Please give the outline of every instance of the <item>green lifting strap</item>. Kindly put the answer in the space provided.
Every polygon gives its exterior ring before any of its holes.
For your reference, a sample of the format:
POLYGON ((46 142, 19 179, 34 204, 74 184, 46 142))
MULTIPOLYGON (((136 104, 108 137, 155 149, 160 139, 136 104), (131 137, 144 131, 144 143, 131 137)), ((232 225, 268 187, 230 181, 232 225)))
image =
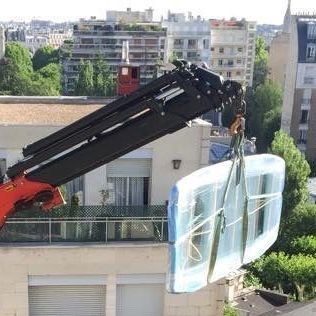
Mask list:
POLYGON ((243 153, 244 135, 242 131, 241 132, 233 136, 231 146, 234 155, 232 164, 230 170, 226 185, 223 198, 221 212, 217 216, 215 222, 215 230, 211 252, 211 256, 209 266, 209 276, 213 273, 215 267, 219 246, 220 238, 225 229, 226 225, 225 206, 230 186, 233 178, 233 174, 236 167, 236 186, 240 183, 241 177, 244 184, 245 190, 245 197, 243 211, 242 235, 241 256, 241 262, 243 262, 246 247, 248 236, 248 201, 249 199, 247 187, 245 171, 244 152, 243 153))

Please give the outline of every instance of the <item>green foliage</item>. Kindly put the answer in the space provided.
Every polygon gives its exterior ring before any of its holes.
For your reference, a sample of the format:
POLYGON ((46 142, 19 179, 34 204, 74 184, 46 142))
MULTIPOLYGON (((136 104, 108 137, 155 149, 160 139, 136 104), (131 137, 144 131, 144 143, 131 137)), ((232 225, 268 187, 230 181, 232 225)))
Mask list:
POLYGON ((5 63, 0 66, 0 93, 5 91, 7 94, 14 95, 59 95, 61 88, 61 70, 59 64, 48 64, 36 71, 34 71, 29 51, 21 45, 16 43, 8 43, 7 46, 5 63))
POLYGON ((259 278, 260 277, 255 276, 252 272, 248 271, 244 276, 243 286, 246 288, 250 287, 261 288, 262 286, 262 284, 259 278))
POLYGON ((48 45, 38 49, 35 53, 32 59, 33 67, 35 71, 48 65, 52 63, 58 64, 59 62, 59 51, 58 49, 54 49, 53 47, 48 45))
POLYGON ((6 44, 6 46, 5 57, 11 61, 17 68, 16 71, 18 71, 19 75, 28 75, 33 72, 31 56, 30 53, 27 48, 16 42, 10 42, 6 44))
POLYGON ((61 86, 61 68, 59 64, 51 63, 38 70, 38 74, 49 84, 54 92, 54 93, 50 95, 59 95, 60 92, 62 87, 61 86))
POLYGON ((265 113, 264 116, 262 126, 262 138, 263 142, 262 146, 265 152, 269 147, 270 147, 275 135, 275 132, 279 130, 281 126, 281 107, 277 107, 277 108, 271 110, 265 113))
POLYGON ((239 316, 239 314, 237 310, 233 308, 230 304, 226 303, 224 306, 224 311, 223 315, 226 316, 239 316))
POLYGON ((292 253, 294 253, 299 254, 299 253, 307 255, 316 256, 316 233, 315 235, 303 236, 296 238, 291 242, 291 249, 292 253))
POLYGON ((312 177, 316 177, 316 160, 308 160, 309 165, 311 170, 311 172, 310 176, 312 177))
POLYGON ((85 62, 81 61, 79 67, 79 72, 75 87, 75 94, 81 96, 89 96, 93 95, 94 91, 94 73, 92 64, 89 60, 85 62))
POLYGON ((114 94, 115 86, 115 82, 112 74, 109 68, 104 60, 99 56, 93 64, 89 61, 83 62, 82 60, 79 66, 79 72, 74 91, 75 95, 99 96, 112 95, 114 94))
POLYGON ((264 83, 259 85, 255 90, 251 89, 247 89, 246 100, 248 107, 248 125, 247 134, 252 137, 254 135, 257 139, 257 148, 259 152, 266 152, 272 141, 275 133, 280 128, 282 97, 282 91, 279 86, 272 82, 267 81, 264 83))
POLYGON ((282 214, 284 218, 288 217, 296 206, 307 201, 308 195, 307 181, 310 173, 310 169, 308 164, 304 157, 295 145, 294 140, 290 137, 283 131, 278 131, 275 135, 271 148, 272 153, 281 157, 285 160, 286 167, 285 186, 283 194, 283 209, 282 214))
POLYGON ((316 284, 316 258, 312 256, 300 254, 291 256, 287 255, 283 252, 273 253, 265 257, 262 257, 253 264, 251 268, 252 273, 259 277, 265 287, 272 289, 278 288, 281 292, 285 289, 296 296, 296 299, 300 301, 304 299, 304 290, 314 288, 316 284))
POLYGON ((256 40, 256 49, 254 65, 253 83, 253 87, 255 88, 261 84, 263 84, 266 80, 268 73, 268 53, 264 39, 261 37, 257 37, 256 40))
POLYGON ((294 239, 299 238, 303 236, 307 236, 311 235, 316 236, 316 205, 308 203, 304 204, 302 203, 294 209, 294 211, 281 223, 281 227, 279 235, 275 249, 283 250, 290 253, 293 253, 293 249, 291 245, 294 239))

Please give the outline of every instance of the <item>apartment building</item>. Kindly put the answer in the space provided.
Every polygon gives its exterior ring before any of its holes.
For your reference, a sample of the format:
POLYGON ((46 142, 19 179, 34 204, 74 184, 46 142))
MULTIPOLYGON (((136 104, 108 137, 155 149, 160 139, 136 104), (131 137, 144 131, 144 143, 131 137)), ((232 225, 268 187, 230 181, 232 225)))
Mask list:
POLYGON ((293 137, 297 143, 299 149, 310 159, 316 159, 316 66, 316 15, 303 14, 301 15, 292 15, 291 21, 289 51, 289 58, 287 66, 282 114, 281 127, 293 137))
POLYGON ((122 48, 124 40, 129 42, 129 59, 130 63, 140 66, 140 76, 141 84, 145 84, 149 81, 154 78, 159 60, 164 58, 165 43, 166 31, 161 27, 159 23, 143 23, 129 24, 118 22, 110 22, 103 20, 98 20, 93 18, 89 20, 82 20, 77 24, 74 25, 73 36, 73 44, 64 45, 63 50, 65 53, 62 61, 65 92, 70 93, 74 90, 74 83, 78 74, 78 68, 81 60, 93 60, 99 57, 105 60, 113 73, 116 77, 119 65, 122 61, 122 48))
POLYGON ((269 79, 278 84, 283 90, 285 85, 286 72, 286 68, 288 61, 289 55, 289 51, 291 20, 291 1, 289 0, 287 9, 284 17, 283 26, 282 30, 278 32, 272 40, 270 45, 268 63, 269 70, 268 75, 269 79))
POLYGON ((127 10, 126 11, 122 11, 110 10, 106 12, 106 21, 111 22, 132 23, 140 23, 153 22, 153 9, 151 8, 147 9, 144 11, 132 11, 131 8, 127 8, 127 10))
POLYGON ((241 20, 237 20, 232 18, 230 21, 220 20, 210 20, 211 34, 211 66, 212 70, 224 76, 224 78, 237 80, 241 82, 245 82, 248 86, 252 86, 255 52, 256 22, 241 20))
POLYGON ((184 59, 194 63, 199 63, 204 62, 210 65, 210 26, 208 22, 204 20, 199 16, 195 19, 190 13, 187 19, 183 13, 171 13, 169 10, 167 19, 162 22, 162 26, 166 28, 167 30, 166 49, 167 55, 166 61, 173 59, 176 57, 180 59, 184 59))
MULTIPOLYGON (((170 188, 175 181, 200 167, 209 164, 210 126, 195 125, 159 139, 83 176, 81 188, 85 205, 69 210, 73 213, 58 211, 40 217, 21 212, 17 218, 10 219, 0 234, 0 247, 2 279, 0 288, 1 316, 17 315, 22 316, 66 315, 87 316, 133 316, 137 315, 166 316, 188 315, 215 316, 221 315, 226 293, 226 281, 222 280, 195 293, 178 295, 166 293, 165 279, 168 268, 167 226, 165 205, 170 188), (102 206, 102 190, 108 190, 106 205, 102 206)), ((28 144, 101 107, 96 101, 86 101, 82 98, 69 99, 35 98, 0 98, 0 161, 5 161, 8 167, 21 157, 21 148, 28 144)))

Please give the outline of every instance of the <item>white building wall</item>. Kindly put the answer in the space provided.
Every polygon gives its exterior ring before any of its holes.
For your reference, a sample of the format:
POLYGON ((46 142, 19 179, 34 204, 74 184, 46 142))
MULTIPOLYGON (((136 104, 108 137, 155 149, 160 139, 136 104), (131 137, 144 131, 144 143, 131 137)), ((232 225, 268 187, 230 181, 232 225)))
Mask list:
MULTIPOLYGON (((116 316, 116 301, 118 284, 123 282, 142 284, 161 281, 164 288, 164 277, 167 271, 167 257, 168 253, 166 244, 153 245, 127 244, 114 243, 108 245, 52 246, 0 247, 0 254, 1 261, 0 306, 1 316, 29 316, 28 295, 28 286, 36 284, 49 285, 67 281, 68 285, 76 284, 81 281, 90 279, 89 284, 93 285, 93 281, 97 284, 106 283, 106 316, 116 316)), ((218 316, 223 314, 222 310, 225 297, 225 280, 208 286, 195 293, 189 294, 169 294, 163 289, 164 302, 163 316, 218 316)))
MULTIPOLYGON (((210 127, 194 126, 190 128, 185 128, 172 134, 167 135, 135 151, 124 156, 126 158, 152 158, 152 169, 150 189, 150 198, 149 203, 153 205, 163 205, 168 198, 169 192, 172 186, 176 181, 203 166, 207 165, 208 161, 208 152, 210 127), (179 170, 173 170, 172 159, 181 159, 181 165, 179 170)), ((19 160, 23 158, 22 151, 23 147, 58 130, 61 126, 2 126, 0 128, 0 158, 6 158, 8 167, 14 164, 19 160)), ((100 191, 106 188, 107 182, 105 165, 88 173, 84 176, 85 194, 84 200, 86 205, 100 205, 101 197, 100 191)))

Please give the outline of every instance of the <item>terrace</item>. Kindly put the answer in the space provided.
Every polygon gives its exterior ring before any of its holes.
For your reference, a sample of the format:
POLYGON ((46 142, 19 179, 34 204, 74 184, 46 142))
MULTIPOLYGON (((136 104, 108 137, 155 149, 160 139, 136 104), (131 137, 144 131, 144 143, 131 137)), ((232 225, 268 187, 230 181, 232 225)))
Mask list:
POLYGON ((97 243, 138 241, 157 242, 166 242, 168 238, 167 219, 165 206, 101 206, 63 206, 47 213, 34 209, 21 212, 8 219, 7 223, 0 232, 0 243, 44 243, 51 244, 72 242, 70 243, 83 242, 97 243))

